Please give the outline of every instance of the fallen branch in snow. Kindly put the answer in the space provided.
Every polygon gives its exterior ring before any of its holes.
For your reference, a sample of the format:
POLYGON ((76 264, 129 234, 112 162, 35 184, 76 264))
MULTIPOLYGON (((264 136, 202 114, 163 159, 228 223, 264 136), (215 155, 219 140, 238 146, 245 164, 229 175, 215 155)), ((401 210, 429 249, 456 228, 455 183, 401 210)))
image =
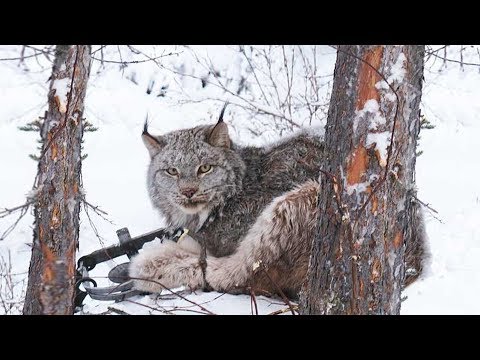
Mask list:
POLYGON ((108 311, 115 313, 119 315, 132 315, 122 310, 112 307, 108 307, 108 311))
POLYGON ((123 301, 127 302, 132 303, 139 306, 145 307, 154 311, 162 312, 168 314, 168 310, 158 305, 157 305, 158 307, 157 308, 144 304, 140 303, 130 299, 126 299, 123 301))
POLYGON ((173 312, 176 311, 180 311, 191 312, 200 314, 205 315, 210 315, 209 313, 202 311, 201 311, 179 307, 174 307, 171 309, 167 309, 157 304, 157 308, 144 304, 128 299, 124 300, 125 301, 132 303, 136 305, 144 307, 152 310, 155 311, 164 313, 168 315, 178 315, 173 312))
POLYGON ((171 293, 188 302, 196 306, 197 306, 202 310, 206 312, 211 315, 217 315, 196 302, 190 300, 184 296, 179 293, 172 290, 161 283, 155 280, 142 278, 130 277, 130 279, 136 280, 149 281, 159 285, 164 289, 171 293))
POLYGON ((205 315, 209 315, 210 314, 201 311, 190 309, 183 309, 173 308, 175 309, 167 310, 166 309, 166 313, 170 315, 178 315, 173 312, 175 311, 183 311, 196 313, 205 315))
MULTIPOLYGON (((280 309, 268 314, 269 315, 277 315, 285 313, 291 310, 290 309, 289 307, 285 307, 287 308, 280 309)), ((293 305, 294 310, 298 311, 298 305, 293 305)))

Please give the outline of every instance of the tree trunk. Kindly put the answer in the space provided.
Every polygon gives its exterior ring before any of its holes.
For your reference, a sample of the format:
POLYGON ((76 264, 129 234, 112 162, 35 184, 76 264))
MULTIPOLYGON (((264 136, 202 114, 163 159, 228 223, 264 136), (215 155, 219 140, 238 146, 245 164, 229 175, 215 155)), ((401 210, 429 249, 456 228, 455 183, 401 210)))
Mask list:
POLYGON ((41 138, 43 143, 35 185, 36 190, 35 217, 32 252, 27 290, 23 314, 73 314, 74 309, 75 271, 75 257, 78 246, 80 202, 82 197, 81 190, 81 145, 83 134, 83 113, 85 96, 91 61, 90 54, 91 48, 87 45, 75 46, 57 45, 48 98, 48 108, 41 131, 41 138))
POLYGON ((332 94, 325 133, 326 163, 321 175, 321 191, 319 197, 319 220, 317 233, 313 242, 309 270, 301 298, 301 313, 306 314, 400 314, 401 293, 405 271, 404 260, 405 244, 412 235, 410 227, 413 214, 410 204, 415 172, 415 148, 420 125, 419 109, 423 72, 424 46, 339 46, 337 56, 332 94))

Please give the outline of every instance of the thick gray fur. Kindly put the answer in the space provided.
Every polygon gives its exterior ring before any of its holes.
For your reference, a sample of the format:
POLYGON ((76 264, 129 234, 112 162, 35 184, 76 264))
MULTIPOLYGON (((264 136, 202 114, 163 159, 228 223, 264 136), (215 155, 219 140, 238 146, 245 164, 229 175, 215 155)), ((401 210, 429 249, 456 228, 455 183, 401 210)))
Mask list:
MULTIPOLYGON (((277 293, 277 285, 288 295, 295 296, 301 288, 308 265, 311 243, 317 222, 318 170, 321 166, 323 154, 323 139, 304 132, 267 148, 253 147, 239 147, 230 140, 227 126, 223 121, 211 126, 198 126, 193 128, 174 131, 161 136, 151 136, 145 127, 143 139, 151 157, 147 178, 147 184, 152 203, 172 228, 185 227, 194 232, 196 238, 205 241, 208 255, 205 279, 199 263, 200 247, 191 237, 182 244, 167 241, 160 245, 141 252, 131 263, 130 274, 135 279, 135 287, 140 290, 159 292, 165 286, 170 288, 185 285, 195 289, 210 285, 214 290, 231 292, 244 291, 250 287, 265 293, 277 293), (213 165, 212 170, 204 175, 199 174, 200 165, 213 165), (191 199, 181 193, 185 189, 199 189, 191 199), (179 174, 172 176, 166 171, 170 168, 176 168, 179 174)), ((423 249, 423 237, 417 244, 421 245, 416 251, 423 249)))

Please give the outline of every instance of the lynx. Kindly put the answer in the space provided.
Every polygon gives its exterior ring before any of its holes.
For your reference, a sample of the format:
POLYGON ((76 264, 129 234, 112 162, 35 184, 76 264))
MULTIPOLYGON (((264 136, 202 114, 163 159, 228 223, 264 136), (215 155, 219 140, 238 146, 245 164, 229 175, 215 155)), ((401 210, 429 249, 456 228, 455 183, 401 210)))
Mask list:
MULTIPOLYGON (((147 184, 151 201, 172 229, 180 227, 189 229, 192 236, 186 236, 177 242, 167 240, 144 249, 132 260, 129 270, 136 289, 149 292, 160 292, 164 286, 170 288, 185 286, 195 289, 209 288, 217 291, 239 293, 252 289, 258 293, 276 294, 280 291, 292 298, 296 298, 306 276, 317 219, 318 177, 323 155, 323 142, 321 137, 304 132, 269 147, 240 147, 233 143, 229 136, 227 124, 221 118, 217 124, 174 131, 161 136, 149 135, 146 124, 142 137, 151 159, 148 171, 147 184), (206 261, 201 261, 201 241, 206 248, 206 261)), ((414 237, 407 248, 406 262, 414 278, 421 272, 424 240, 423 219, 419 216, 414 237)))

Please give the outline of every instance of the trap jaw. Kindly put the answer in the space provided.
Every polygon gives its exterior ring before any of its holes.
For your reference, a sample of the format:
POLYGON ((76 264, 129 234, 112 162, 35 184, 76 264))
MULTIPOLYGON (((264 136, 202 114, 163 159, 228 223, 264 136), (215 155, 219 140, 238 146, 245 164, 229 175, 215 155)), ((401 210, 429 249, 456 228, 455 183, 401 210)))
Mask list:
POLYGON ((96 281, 90 277, 88 272, 94 268, 97 264, 125 255, 130 259, 137 254, 144 244, 158 238, 162 240, 167 239, 177 241, 189 231, 180 227, 172 232, 165 229, 158 229, 140 236, 132 238, 127 228, 123 228, 116 231, 119 240, 119 244, 97 250, 80 258, 77 263, 76 278, 75 297, 74 302, 75 308, 82 308, 84 299, 88 295, 94 300, 109 301, 121 301, 132 296, 144 293, 140 291, 133 289, 133 282, 128 275, 128 268, 129 262, 120 264, 109 271, 108 278, 117 285, 102 287, 98 287, 96 281), (81 284, 85 291, 80 288, 81 284))

